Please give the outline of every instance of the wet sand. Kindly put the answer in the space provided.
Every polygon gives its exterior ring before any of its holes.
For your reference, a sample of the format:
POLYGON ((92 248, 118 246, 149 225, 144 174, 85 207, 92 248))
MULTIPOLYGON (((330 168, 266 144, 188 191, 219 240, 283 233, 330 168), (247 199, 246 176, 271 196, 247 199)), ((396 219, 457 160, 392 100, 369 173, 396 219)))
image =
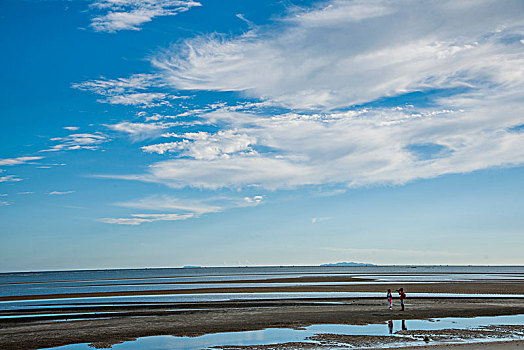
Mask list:
POLYGON ((328 341, 323 344, 318 345, 314 343, 306 342, 292 342, 281 344, 275 344, 260 346, 247 347, 237 346, 219 347, 213 348, 219 350, 294 350, 298 349, 319 350, 348 349, 365 349, 369 350, 384 349, 414 349, 419 350, 423 349, 442 350, 471 350, 475 349, 486 350, 493 350, 497 349, 504 350, 520 350, 524 349, 524 341, 498 341, 457 344, 418 345, 412 345, 410 339, 404 339, 399 341, 395 344, 388 343, 391 337, 375 336, 371 337, 363 336, 350 336, 351 340, 342 343, 336 342, 331 343, 328 341))
MULTIPOLYGON (((524 295, 524 282, 509 282, 505 281, 495 282, 491 281, 461 282, 437 283, 426 283, 414 284, 406 283, 398 284, 394 283, 388 284, 368 284, 334 285, 276 286, 255 287, 221 288, 170 289, 156 290, 130 291, 120 291, 89 293, 63 293, 39 295, 8 296, 0 297, 0 301, 15 301, 30 300, 76 298, 101 297, 114 297, 148 295, 158 295, 220 293, 243 293, 304 292, 383 292, 388 288, 395 290, 402 287, 410 293, 449 293, 472 294, 506 294, 510 295, 515 294, 524 295)), ((284 279, 289 283, 293 283, 295 279, 284 279)))
MULTIPOLYGON (((355 324, 384 323, 390 320, 509 315, 514 314, 524 314, 524 299, 512 297, 511 294, 523 294, 524 282, 496 282, 488 281, 446 283, 402 284, 408 295, 406 311, 402 312, 397 304, 392 311, 387 309, 385 298, 354 299, 350 298, 229 301, 224 302, 166 303, 142 305, 136 303, 102 306, 87 305, 83 307, 69 308, 63 305, 59 308, 24 310, 25 314, 61 313, 76 312, 77 316, 64 315, 41 317, 37 319, 20 318, 0 319, 0 349, 35 349, 77 343, 88 343, 98 347, 106 347, 120 342, 153 335, 196 336, 210 333, 255 330, 267 328, 295 328, 318 324, 355 324), (500 299, 470 298, 457 299, 449 298, 408 298, 411 292, 436 293, 485 293, 508 294, 507 298, 500 299), (97 312, 97 314, 82 314, 88 312, 97 312)), ((363 284, 358 285, 236 288, 210 288, 191 290, 132 292, 117 292, 110 295, 157 295, 177 293, 266 292, 312 291, 343 292, 382 292, 388 288, 395 289, 401 286, 393 283, 389 285, 363 284)), ((85 292, 65 295, 57 294, 48 298, 88 296, 85 292)), ((2 300, 17 300, 16 297, 6 297, 2 300)), ((509 346, 518 346, 519 342, 511 342, 509 346)))
POLYGON ((465 344, 453 344, 443 345, 429 346, 417 347, 417 349, 422 349, 445 350, 469 350, 473 349, 486 350, 520 350, 524 349, 524 341, 512 341, 510 342, 497 342, 487 343, 465 344))

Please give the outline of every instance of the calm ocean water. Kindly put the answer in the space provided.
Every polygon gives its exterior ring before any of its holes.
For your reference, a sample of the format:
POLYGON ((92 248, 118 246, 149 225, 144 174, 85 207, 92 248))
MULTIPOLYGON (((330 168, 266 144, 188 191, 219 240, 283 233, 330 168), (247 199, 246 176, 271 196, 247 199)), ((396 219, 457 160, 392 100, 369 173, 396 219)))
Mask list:
POLYGON ((192 277, 202 281, 219 278, 226 280, 233 278, 244 278, 251 275, 274 275, 278 276, 285 275, 290 275, 294 276, 316 274, 321 275, 344 274, 352 275, 369 274, 452 274, 524 274, 524 266, 281 266, 272 266, 268 267, 213 267, 191 268, 166 268, 132 269, 87 270, 65 271, 28 272, 0 273, 0 283, 40 282, 61 281, 72 281, 104 279, 112 280, 121 279, 146 279, 163 277, 172 278, 192 277))

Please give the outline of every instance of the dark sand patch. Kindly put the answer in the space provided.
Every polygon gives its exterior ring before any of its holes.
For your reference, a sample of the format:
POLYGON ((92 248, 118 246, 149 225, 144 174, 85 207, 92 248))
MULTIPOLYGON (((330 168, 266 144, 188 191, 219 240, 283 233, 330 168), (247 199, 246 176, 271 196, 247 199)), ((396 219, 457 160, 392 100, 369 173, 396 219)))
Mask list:
POLYGON ((409 293, 447 293, 470 294, 523 294, 524 290, 524 282, 495 282, 491 280, 489 281, 437 283, 431 283, 411 284, 407 283, 399 284, 395 283, 378 285, 372 284, 333 285, 311 286, 279 286, 231 288, 206 288, 184 289, 153 290, 135 291, 123 291, 76 293, 66 293, 16 296, 8 296, 0 297, 0 301, 13 301, 70 298, 111 297, 150 295, 168 295, 191 294, 214 293, 243 293, 306 292, 383 292, 389 288, 393 290, 403 287, 406 291, 409 299, 409 293))
MULTIPOLYGON (((460 317, 491 316, 507 314, 524 314, 524 304, 522 300, 515 299, 492 300, 488 301, 472 299, 456 300, 412 300, 404 313, 397 309, 388 311, 383 300, 339 299, 343 304, 335 305, 313 304, 309 301, 303 305, 295 300, 287 300, 271 301, 271 306, 264 302, 242 302, 212 303, 215 307, 204 310, 194 310, 173 314, 156 314, 163 309, 151 310, 146 306, 141 310, 105 319, 93 319, 62 322, 41 321, 8 322, 0 320, 0 349, 35 349, 77 343, 105 343, 113 344, 126 340, 155 335, 196 336, 211 333, 256 330, 267 328, 293 328, 304 327, 314 324, 353 324, 384 323, 391 319, 421 319, 447 317, 460 317)), ((175 303, 164 307, 175 308, 181 306, 175 303)), ((186 307, 192 304, 184 303, 186 307)))

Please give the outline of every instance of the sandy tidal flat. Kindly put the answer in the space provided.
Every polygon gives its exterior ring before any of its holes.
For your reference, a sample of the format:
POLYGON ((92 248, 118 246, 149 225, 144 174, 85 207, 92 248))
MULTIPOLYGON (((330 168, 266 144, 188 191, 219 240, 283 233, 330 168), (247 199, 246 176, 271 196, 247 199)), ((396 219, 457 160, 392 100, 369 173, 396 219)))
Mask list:
MULTIPOLYGON (((313 325, 354 325, 377 324, 387 330, 388 320, 395 322, 441 318, 509 315, 524 314, 524 299, 520 293, 524 293, 524 280, 513 275, 496 279, 491 278, 440 282, 434 280, 417 283, 401 283, 405 275, 391 276, 391 281, 378 284, 372 276, 360 277, 348 274, 276 277, 270 274, 264 278, 238 278, 228 281, 227 287, 213 287, 217 283, 196 281, 205 288, 155 289, 159 282, 174 285, 172 281, 136 280, 132 283, 156 283, 146 289, 132 290, 104 290, 96 292, 93 284, 101 285, 100 281, 84 281, 79 284, 83 292, 56 293, 59 288, 56 281, 49 281, 53 286, 48 294, 3 295, 0 304, 0 349, 32 349, 47 348, 70 344, 84 343, 99 348, 144 337, 165 335, 197 337, 208 334, 275 329, 301 329, 313 325), (385 295, 386 288, 396 289, 403 286, 408 294, 405 311, 401 311, 396 297, 393 310, 387 310, 385 295), (208 293, 224 294, 235 293, 250 295, 251 299, 210 301, 197 298, 208 293), (145 295, 155 296, 186 295, 197 295, 195 301, 159 301, 154 298, 145 302, 139 298, 145 295), (383 293, 384 297, 336 297, 349 292, 372 292, 383 293), (312 292, 329 292, 329 298, 305 297, 312 292), (261 293, 275 293, 271 300, 256 297, 261 293), (246 283, 254 284, 248 287, 234 287, 246 283), (499 298, 492 298, 489 294, 498 294, 499 298), (257 287, 256 283, 264 283, 264 287, 257 287), (314 286, 315 282, 328 283, 314 286), (423 298, 416 293, 425 293, 423 298)), ((346 335, 334 333, 315 334, 301 345, 283 340, 274 344, 217 346, 224 349, 274 349, 344 347, 420 346, 469 341, 518 340, 524 337, 523 324, 513 328, 483 329, 469 331, 450 328, 430 331, 413 329, 395 330, 394 337, 387 335, 346 335)), ((104 280, 103 288, 113 288, 123 280, 104 280)), ((508 343, 494 343, 489 346, 521 346, 521 342, 515 341, 508 343)), ((68 291, 75 289, 66 284, 68 291)))

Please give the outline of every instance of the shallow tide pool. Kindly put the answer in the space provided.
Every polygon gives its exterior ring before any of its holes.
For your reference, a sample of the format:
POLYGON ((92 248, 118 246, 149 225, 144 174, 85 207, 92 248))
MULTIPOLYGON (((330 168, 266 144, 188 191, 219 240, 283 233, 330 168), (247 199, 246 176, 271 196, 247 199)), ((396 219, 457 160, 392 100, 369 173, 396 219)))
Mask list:
MULTIPOLYGON (((178 349, 191 350, 204 349, 215 346, 236 345, 261 345, 291 342, 307 342, 316 343, 306 338, 325 333, 341 335, 361 335, 403 337, 395 333, 402 330, 411 330, 434 331, 445 329, 456 329, 463 330, 496 325, 524 325, 524 315, 509 315, 505 316, 465 318, 442 318, 426 320, 392 320, 386 323, 362 325, 328 324, 314 325, 301 329, 270 328, 256 331, 232 332, 209 334, 197 337, 154 336, 140 338, 134 341, 129 341, 119 344, 113 345, 112 349, 121 350, 139 350, 150 349, 163 350, 178 349)), ((87 344, 73 344, 52 349, 79 350, 93 349, 87 344)), ((524 334, 519 336, 524 338, 524 334)))

